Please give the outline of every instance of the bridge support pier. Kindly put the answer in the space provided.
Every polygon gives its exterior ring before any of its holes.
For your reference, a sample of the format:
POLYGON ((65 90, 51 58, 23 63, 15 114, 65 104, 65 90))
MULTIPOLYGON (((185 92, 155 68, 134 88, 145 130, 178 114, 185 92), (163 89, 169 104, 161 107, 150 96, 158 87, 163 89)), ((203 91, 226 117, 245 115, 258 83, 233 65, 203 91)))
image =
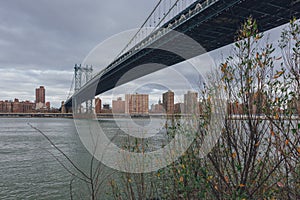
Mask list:
POLYGON ((86 113, 92 113, 93 111, 93 100, 88 100, 84 103, 86 103, 86 113))

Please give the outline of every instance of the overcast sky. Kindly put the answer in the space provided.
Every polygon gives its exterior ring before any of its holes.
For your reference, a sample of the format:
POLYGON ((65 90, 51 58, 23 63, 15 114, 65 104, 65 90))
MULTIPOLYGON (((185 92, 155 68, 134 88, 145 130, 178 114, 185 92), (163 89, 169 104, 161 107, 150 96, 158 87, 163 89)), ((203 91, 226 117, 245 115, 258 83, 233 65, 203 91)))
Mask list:
POLYGON ((23 100, 34 100, 34 96, 35 88, 43 84, 46 88, 46 100, 51 102, 54 106, 58 106, 60 101, 65 100, 70 87, 73 74, 73 68, 75 63, 81 63, 87 54, 99 43, 112 35, 122 31, 140 26, 153 7, 156 1, 152 0, 111 0, 107 1, 83 0, 1 0, 0 3, 0 99, 5 100, 17 97, 23 100))
POLYGON ((35 89, 41 85, 44 85, 46 89, 46 101, 50 101, 53 106, 58 107, 61 101, 65 100, 69 92, 73 75, 73 68, 75 63, 81 63, 90 51, 101 42, 113 35, 126 30, 139 27, 151 11, 157 2, 156 0, 59 0, 0 0, 0 100, 12 100, 15 98, 34 101, 35 89))

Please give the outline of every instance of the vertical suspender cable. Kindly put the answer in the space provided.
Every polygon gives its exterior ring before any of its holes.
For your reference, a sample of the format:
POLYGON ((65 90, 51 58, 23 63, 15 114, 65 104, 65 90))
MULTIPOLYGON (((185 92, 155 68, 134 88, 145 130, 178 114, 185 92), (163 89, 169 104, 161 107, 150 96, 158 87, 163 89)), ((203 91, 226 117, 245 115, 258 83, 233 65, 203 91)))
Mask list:
MULTIPOLYGON (((151 17, 155 12, 158 7, 162 1, 163 0, 159 0, 159 1, 154 8, 150 14, 146 19, 139 29, 129 42, 127 44, 116 57, 114 60, 115 61, 127 48, 132 42, 144 26, 151 17)), ((155 24, 155 22, 153 23, 155 24)), ((153 26, 155 27, 155 25, 153 26)))
POLYGON ((155 29, 159 27, 162 22, 166 17, 172 10, 176 10, 174 9, 177 4, 178 4, 179 0, 176 0, 176 1, 173 5, 169 10, 167 13, 160 21, 156 26, 154 30, 151 32, 155 31, 155 29))

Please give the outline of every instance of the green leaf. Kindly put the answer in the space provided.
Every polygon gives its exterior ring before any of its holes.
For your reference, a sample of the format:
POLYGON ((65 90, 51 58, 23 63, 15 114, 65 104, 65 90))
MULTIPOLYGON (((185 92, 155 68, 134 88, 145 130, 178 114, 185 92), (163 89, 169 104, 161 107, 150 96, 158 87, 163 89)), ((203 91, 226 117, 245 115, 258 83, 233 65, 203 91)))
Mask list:
POLYGON ((242 169, 241 165, 237 164, 236 167, 238 171, 241 171, 242 169))

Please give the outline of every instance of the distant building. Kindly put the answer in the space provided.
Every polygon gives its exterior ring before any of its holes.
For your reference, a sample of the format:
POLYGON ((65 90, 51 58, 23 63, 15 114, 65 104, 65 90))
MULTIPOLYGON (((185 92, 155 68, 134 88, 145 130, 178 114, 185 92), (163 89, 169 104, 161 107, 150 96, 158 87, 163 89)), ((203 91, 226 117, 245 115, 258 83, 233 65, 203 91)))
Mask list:
MULTIPOLYGON (((49 109, 48 108, 45 101, 45 90, 44 86, 40 86, 38 89, 37 87, 35 93, 36 97, 35 104, 35 109, 38 110, 45 111, 49 110, 51 108, 49 106, 49 109)), ((50 103, 48 104, 50 105, 50 103)))
POLYGON ((35 105, 33 102, 28 101, 24 101, 20 102, 17 98, 13 100, 15 101, 10 101, 6 100, 4 101, 0 101, 0 112, 3 113, 28 113, 33 112, 35 105))
POLYGON ((20 105, 19 99, 15 98, 14 101, 13 103, 12 101, 12 112, 15 113, 21 113, 23 109, 22 108, 21 103, 20 105))
POLYGON ((152 103, 150 112, 153 113, 164 113, 163 103, 162 105, 160 98, 157 104, 153 104, 152 103))
POLYGON ((101 109, 101 113, 112 113, 112 109, 110 108, 110 104, 103 104, 103 109, 101 109))
POLYGON ((169 90, 168 92, 164 93, 163 94, 163 107, 167 115, 168 114, 173 114, 174 112, 174 92, 173 92, 169 90))
POLYGON ((14 101, 10 101, 6 100, 4 101, 0 101, 0 112, 5 113, 30 113, 35 111, 33 110, 39 110, 39 112, 49 112, 50 110, 50 102, 45 103, 45 90, 44 86, 40 86, 39 88, 36 88, 35 93, 35 103, 31 102, 27 100, 25 101, 19 101, 19 99, 15 98, 14 101))
POLYGON ((96 98, 95 101, 95 113, 97 114, 101 113, 101 105, 102 107, 101 99, 100 98, 96 98))
POLYGON ((115 113, 125 113, 125 101, 121 99, 123 98, 119 97, 118 96, 117 100, 113 100, 112 103, 112 112, 115 113))
POLYGON ((188 91, 187 94, 184 94, 184 113, 189 114, 194 114, 199 112, 198 95, 198 93, 196 92, 188 91))
POLYGON ((265 94, 261 92, 257 92, 253 93, 250 93, 249 97, 250 103, 249 101, 250 107, 250 113, 255 115, 256 114, 262 114, 266 111, 263 109, 266 109, 265 105, 266 105, 267 98, 265 94))
POLYGON ((297 98, 293 97, 289 103, 288 102, 288 107, 289 111, 290 111, 294 114, 298 114, 300 117, 300 97, 297 101, 297 98))
POLYGON ((244 110, 243 112, 243 106, 244 108, 243 104, 242 104, 237 101, 232 103, 227 103, 227 110, 228 108, 227 112, 232 115, 239 115, 243 114, 244 110))
POLYGON ((238 101, 232 102, 228 102, 227 105, 227 111, 229 114, 236 115, 247 114, 256 115, 260 115, 265 113, 271 111, 272 108, 268 107, 269 108, 266 107, 267 97, 266 95, 260 92, 254 92, 249 94, 249 101, 249 105, 247 109, 246 108, 245 104, 241 103, 238 101))
POLYGON ((184 113, 184 103, 176 103, 174 106, 174 114, 179 114, 184 113))
POLYGON ((27 100, 23 102, 21 102, 22 107, 22 111, 23 113, 27 113, 32 112, 35 108, 35 104, 34 103, 27 100))
POLYGON ((45 90, 44 86, 40 86, 39 88, 36 88, 36 101, 34 102, 39 103, 40 103, 40 102, 45 104, 45 90))
POLYGON ((147 94, 126 94, 125 97, 125 113, 128 114, 148 114, 149 112, 149 95, 147 94))
POLYGON ((47 110, 50 110, 51 104, 50 106, 50 102, 46 102, 46 106, 47 110))
POLYGON ((11 113, 12 111, 12 102, 7 100, 3 101, 0 101, 0 112, 5 113, 11 113))
POLYGON ((108 104, 103 104, 103 109, 109 110, 110 109, 110 105, 108 104))
POLYGON ((37 103, 35 103, 35 106, 36 110, 44 110, 45 106, 45 104, 41 102, 37 103))

